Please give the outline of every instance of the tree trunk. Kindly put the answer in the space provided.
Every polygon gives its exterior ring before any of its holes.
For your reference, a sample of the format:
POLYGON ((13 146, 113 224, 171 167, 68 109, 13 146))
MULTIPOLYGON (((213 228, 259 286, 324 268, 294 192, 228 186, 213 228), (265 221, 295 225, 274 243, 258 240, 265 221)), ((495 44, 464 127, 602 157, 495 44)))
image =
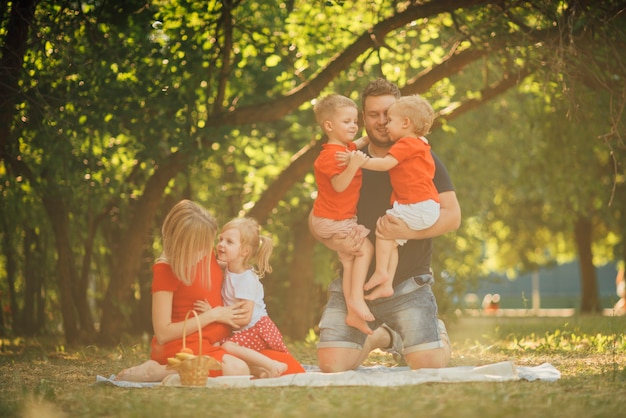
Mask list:
POLYGON ((20 94, 18 81, 21 75, 27 44, 28 36, 38 1, 34 0, 13 0, 9 18, 6 28, 6 34, 1 51, 0 64, 0 106, 0 156, 2 160, 7 156, 9 134, 16 109, 15 105, 20 94))
POLYGON ((128 307, 133 304, 131 287, 138 277, 141 264, 141 257, 155 219, 156 214, 162 202, 163 193, 170 180, 186 169, 188 161, 186 155, 179 152, 171 155, 169 159, 160 164, 148 181, 141 197, 130 210, 132 211, 128 228, 120 233, 118 245, 114 247, 111 270, 111 279, 102 303, 102 313, 100 333, 98 339, 101 344, 114 344, 118 342, 123 332, 133 327, 129 324, 131 317, 128 307))
POLYGON ((294 225, 294 245, 293 258, 289 270, 290 283, 286 307, 287 312, 291 313, 287 318, 284 333, 292 339, 302 341, 313 326, 318 313, 319 302, 318 298, 319 292, 315 280, 313 261, 314 257, 314 248, 317 242, 308 229, 308 214, 294 225))
POLYGON ((24 297, 24 306, 22 312, 22 324, 24 335, 29 336, 37 335, 44 328, 43 313, 45 301, 43 295, 44 278, 47 277, 46 272, 46 268, 47 264, 45 254, 45 248, 41 243, 41 238, 33 228, 27 227, 25 230, 23 250, 25 263, 23 269, 25 282, 24 297))
MULTIPOLYGON (((14 335, 21 335, 21 327, 18 319, 20 316, 18 310, 15 281, 18 273, 18 269, 16 261, 17 257, 14 240, 15 233, 12 226, 7 223, 5 217, 2 220, 2 248, 6 260, 5 269, 8 287, 8 304, 10 317, 3 317, 0 325, 4 329, 0 330, 0 335, 12 335, 8 331, 9 327, 14 335)), ((0 309, 4 311, 4 307, 7 302, 3 301, 0 305, 0 309)))
MULTIPOLYGON (((11 5, 8 21, 5 27, 6 35, 0 53, 0 161, 5 162, 8 167, 23 164, 17 160, 18 151, 17 144, 9 143, 10 130, 16 111, 16 104, 20 95, 19 80, 23 70, 24 56, 26 52, 29 32, 32 25, 35 10, 38 0, 14 0, 11 5)), ((12 300, 11 304, 15 322, 17 303, 12 300)), ((14 272, 7 272, 10 280, 12 280, 14 272)), ((9 297, 14 298, 13 288, 9 297)), ((12 267, 8 265, 7 270, 12 267)))
POLYGON ((132 318, 132 332, 136 334, 141 334, 145 332, 153 334, 151 310, 152 306, 151 294, 152 276, 152 267, 154 263, 154 255, 151 247, 145 246, 142 253, 140 267, 137 278, 140 296, 139 300, 135 301, 132 318))
POLYGON ((577 219, 575 226, 575 239, 577 247, 580 266, 581 280, 581 313, 595 313, 600 312, 600 307, 597 280, 595 266, 593 265, 592 244, 592 233, 593 227, 590 219, 581 217, 577 219))
POLYGON ((77 275, 70 243, 69 230, 69 221, 63 204, 59 203, 59 198, 44 198, 43 202, 54 233, 55 241, 55 245, 57 252, 57 284, 60 292, 61 312, 66 343, 71 344, 78 340, 79 330, 77 314, 74 303, 72 287, 77 275))
POLYGON ((53 192, 43 196, 42 200, 52 227, 55 239, 55 247, 57 251, 57 281, 61 295, 61 310, 66 341, 70 344, 77 342, 91 342, 95 335, 94 323, 87 300, 86 287, 79 285, 79 274, 72 246, 69 217, 69 212, 61 197, 53 192))

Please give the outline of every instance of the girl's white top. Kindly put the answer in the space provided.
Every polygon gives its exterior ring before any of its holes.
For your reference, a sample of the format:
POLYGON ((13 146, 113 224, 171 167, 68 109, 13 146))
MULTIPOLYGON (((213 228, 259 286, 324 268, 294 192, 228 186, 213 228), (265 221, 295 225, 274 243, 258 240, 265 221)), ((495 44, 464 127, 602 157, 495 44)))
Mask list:
POLYGON ((248 325, 237 330, 234 330, 234 332, 245 330, 255 325, 260 318, 267 315, 266 306, 264 302, 264 289, 256 273, 251 268, 242 273, 232 273, 226 269, 222 290, 222 294, 225 306, 230 306, 240 299, 255 301, 251 319, 248 325))

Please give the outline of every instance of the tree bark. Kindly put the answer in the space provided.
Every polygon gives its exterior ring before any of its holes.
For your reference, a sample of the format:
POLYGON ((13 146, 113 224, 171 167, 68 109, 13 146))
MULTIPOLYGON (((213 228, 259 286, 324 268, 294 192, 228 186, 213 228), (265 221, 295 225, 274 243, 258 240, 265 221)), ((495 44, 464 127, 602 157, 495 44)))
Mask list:
POLYGON ((186 155, 180 152, 171 155, 169 159, 158 166, 147 183, 142 196, 136 201, 132 211, 128 228, 124 229, 125 236, 119 238, 119 243, 113 252, 110 283, 102 303, 102 315, 100 331, 98 341, 103 344, 114 344, 120 341, 122 333, 133 327, 129 324, 130 316, 127 307, 133 304, 131 288, 133 283, 138 277, 145 240, 153 226, 156 214, 162 202, 162 195, 170 180, 186 169, 188 161, 186 155))
POLYGON ((20 92, 18 81, 22 73, 22 69, 27 46, 28 35, 38 0, 15 0, 12 5, 8 22, 6 28, 6 36, 1 50, 0 67, 0 109, 0 159, 11 157, 8 144, 11 126, 16 112, 15 106, 20 92))
POLYGON ((30 336, 37 335, 44 327, 44 308, 45 300, 43 296, 44 278, 47 277, 46 272, 47 261, 45 255, 46 253, 45 248, 41 243, 41 236, 37 234, 34 228, 26 227, 24 233, 24 239, 23 252, 25 261, 23 271, 25 281, 24 298, 24 304, 22 312, 22 328, 25 335, 30 336))
POLYGON ((308 214, 294 225, 294 245, 293 258, 289 270, 290 283, 286 307, 288 313, 286 325, 284 329, 285 334, 294 340, 303 341, 309 331, 315 324, 315 316, 318 311, 319 299, 314 296, 319 295, 319 286, 315 284, 315 270, 313 264, 313 258, 314 248, 317 242, 308 229, 308 214))
POLYGON ((593 226, 591 220, 580 216, 576 221, 574 229, 576 246, 577 246, 581 277, 581 313, 595 313, 600 312, 600 307, 597 280, 596 270, 593 264, 592 243, 592 238, 593 226))
POLYGON ((73 254, 70 242, 69 229, 69 220, 65 209, 59 198, 43 197, 43 203, 51 223, 55 239, 55 246, 57 250, 57 282, 60 293, 61 313, 63 320, 64 335, 67 343, 71 344, 77 341, 79 336, 78 315, 74 304, 72 287, 77 277, 77 272, 75 267, 73 254))
POLYGON ((315 77, 301 84, 281 97, 272 99, 268 104, 257 104, 240 107, 232 111, 221 114, 216 114, 208 121, 207 126, 217 126, 246 124, 251 121, 260 122, 269 122, 278 120, 299 107, 303 103, 317 97, 326 86, 360 56, 370 48, 379 48, 384 46, 384 38, 390 32, 418 19, 438 15, 442 13, 450 13, 456 10, 492 2, 494 0, 440 0, 424 4, 420 2, 410 4, 406 9, 387 19, 382 20, 371 29, 363 34, 330 61, 326 67, 315 77), (268 105, 272 107, 272 112, 267 112, 268 105))
MULTIPOLYGON (((18 320, 19 316, 15 284, 18 271, 16 260, 17 256, 14 239, 15 233, 11 228, 13 227, 7 223, 6 219, 2 218, 2 249, 6 260, 5 269, 8 287, 8 304, 10 315, 10 322, 8 317, 4 317, 4 312, 5 302, 4 298, 0 298, 0 310, 2 310, 2 321, 0 324, 0 335, 11 335, 7 332, 10 327, 14 334, 19 335, 21 326, 18 320), (9 326, 9 322, 12 324, 9 326)), ((3 296, 0 291, 0 296, 3 296)))
MULTIPOLYGON (((95 338, 95 330, 93 320, 87 299, 86 286, 79 283, 79 273, 74 254, 69 216, 69 211, 60 194, 53 191, 42 197, 44 207, 51 224, 55 239, 55 247, 57 251, 57 281, 61 295, 61 311, 66 342, 70 344, 78 342, 90 343, 95 338)), ((48 187, 48 191, 53 190, 48 187)))

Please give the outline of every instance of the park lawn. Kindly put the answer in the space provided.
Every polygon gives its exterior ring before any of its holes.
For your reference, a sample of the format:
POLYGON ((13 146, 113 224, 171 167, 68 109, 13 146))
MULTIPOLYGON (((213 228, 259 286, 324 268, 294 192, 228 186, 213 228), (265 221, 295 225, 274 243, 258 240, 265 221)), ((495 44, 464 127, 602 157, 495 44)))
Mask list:
MULTIPOLYGON (((127 389, 95 383, 96 375, 110 376, 123 368, 145 361, 148 350, 146 340, 109 349, 92 346, 70 349, 46 340, 12 341, 4 340, 0 357, 0 416, 35 417, 369 417, 482 417, 622 417, 626 390, 626 318, 587 316, 564 318, 537 318, 528 316, 520 318, 496 317, 448 319, 448 330, 453 343, 453 354, 450 366, 479 365, 509 360, 520 366, 534 366, 549 362, 561 372, 561 379, 555 382, 435 383, 390 388, 354 387, 303 388, 297 387, 226 389, 169 388, 127 389)), ((293 342, 288 345, 293 354, 305 364, 315 364, 314 342, 293 342)), ((393 358, 386 353, 373 353, 367 362, 394 365, 393 358)))

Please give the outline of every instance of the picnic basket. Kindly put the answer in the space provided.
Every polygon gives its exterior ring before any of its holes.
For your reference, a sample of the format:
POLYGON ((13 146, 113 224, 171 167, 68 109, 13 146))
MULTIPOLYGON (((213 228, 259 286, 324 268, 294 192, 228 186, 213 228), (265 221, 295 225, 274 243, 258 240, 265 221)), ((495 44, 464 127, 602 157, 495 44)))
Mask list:
POLYGON ((183 346, 181 352, 177 354, 177 359, 168 359, 168 369, 176 370, 180 377, 181 385, 186 386, 205 386, 209 370, 221 370, 221 364, 216 360, 208 356, 202 354, 202 346, 203 342, 202 335, 202 328, 197 314, 193 309, 186 313, 183 329, 183 346), (186 346, 187 327, 189 316, 193 313, 198 329, 199 344, 198 349, 198 355, 193 355, 187 354, 181 356, 180 354, 185 352, 186 346), (184 358, 182 361, 179 357, 184 358))

